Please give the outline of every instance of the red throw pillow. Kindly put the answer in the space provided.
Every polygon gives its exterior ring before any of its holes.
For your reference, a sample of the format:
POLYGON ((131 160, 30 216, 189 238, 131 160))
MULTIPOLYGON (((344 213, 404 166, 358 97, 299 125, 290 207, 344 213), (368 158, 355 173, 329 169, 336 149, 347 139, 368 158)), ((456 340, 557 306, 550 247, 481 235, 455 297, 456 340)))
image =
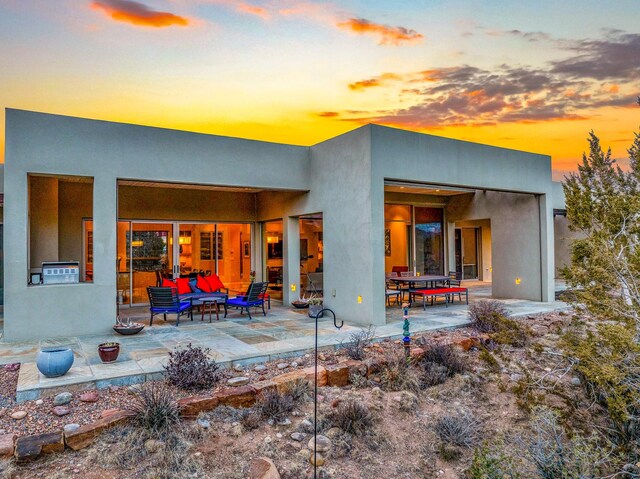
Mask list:
POLYGON ((178 289, 178 288, 175 282, 171 280, 167 279, 163 279, 162 283, 162 287, 169 287, 173 289, 178 289))
POLYGON ((200 289, 202 291, 207 293, 211 293, 212 291, 208 281, 203 276, 199 275, 198 275, 196 283, 196 288, 200 289))
POLYGON ((191 289, 189 283, 189 278, 176 278, 176 283, 179 295, 187 294, 191 294, 191 289))
POLYGON ((212 275, 204 277, 204 278, 208 283, 210 287, 211 292, 215 292, 225 288, 224 285, 220 279, 216 274, 212 274, 212 275))

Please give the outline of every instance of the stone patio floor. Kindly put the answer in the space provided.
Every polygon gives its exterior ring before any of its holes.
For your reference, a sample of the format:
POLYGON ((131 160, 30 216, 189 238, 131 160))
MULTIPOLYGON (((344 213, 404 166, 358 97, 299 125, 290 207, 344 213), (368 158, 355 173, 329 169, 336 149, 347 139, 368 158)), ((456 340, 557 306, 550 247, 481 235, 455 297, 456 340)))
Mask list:
MULTIPOLYGON (((21 362, 17 393, 17 401, 34 399, 64 390, 78 390, 132 384, 160 377, 168 357, 167 353, 175 348, 189 343, 211 349, 211 356, 218 362, 229 366, 262 362, 304 354, 314 348, 314 320, 307 316, 306 310, 295 310, 283 307, 279 302, 272 300, 272 307, 266 316, 256 313, 250 322, 246 315, 241 316, 236 312, 230 312, 227 318, 209 323, 207 315, 203 322, 199 312, 194 312, 194 322, 182 319, 178 328, 172 319, 166 322, 157 317, 152 327, 147 327, 136 336, 124 336, 113 333, 99 336, 83 336, 18 343, 0 342, 0 364, 21 362), (36 368, 35 359, 38 349, 52 346, 70 347, 75 353, 74 365, 66 375, 58 378, 45 378, 36 368), (118 341, 122 347, 117 362, 106 364, 101 362, 97 353, 97 345, 111 341, 118 341)), ((456 301, 446 307, 442 303, 422 309, 421 305, 410 308, 411 333, 464 326, 467 322, 468 305, 456 301)), ((334 348, 348 340, 351 332, 361 329, 362 325, 345 323, 341 330, 335 330, 331 317, 319 319, 319 347, 334 348)), ((516 317, 569 308, 567 304, 559 301, 547 303, 509 299, 503 301, 516 317)), ((386 308, 386 325, 376 327, 377 340, 402 338, 402 310, 398 305, 386 308)), ((491 297, 491 285, 486 283, 465 284, 470 289, 470 302, 491 297)), ((148 324, 148 310, 145 306, 122 310, 120 314, 148 324)), ((563 289, 559 283, 556 289, 563 289)))

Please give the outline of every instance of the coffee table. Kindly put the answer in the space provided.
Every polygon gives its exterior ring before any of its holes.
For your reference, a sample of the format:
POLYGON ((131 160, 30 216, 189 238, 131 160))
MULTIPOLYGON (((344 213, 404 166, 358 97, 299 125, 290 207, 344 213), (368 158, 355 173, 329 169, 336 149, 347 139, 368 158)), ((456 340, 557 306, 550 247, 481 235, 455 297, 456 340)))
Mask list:
POLYGON ((202 307, 202 312, 201 321, 205 320, 204 319, 205 312, 208 307, 209 319, 210 324, 212 321, 213 306, 215 303, 216 320, 219 320, 219 304, 223 304, 226 302, 226 298, 218 296, 212 296, 210 297, 200 297, 197 301, 201 303, 202 307))

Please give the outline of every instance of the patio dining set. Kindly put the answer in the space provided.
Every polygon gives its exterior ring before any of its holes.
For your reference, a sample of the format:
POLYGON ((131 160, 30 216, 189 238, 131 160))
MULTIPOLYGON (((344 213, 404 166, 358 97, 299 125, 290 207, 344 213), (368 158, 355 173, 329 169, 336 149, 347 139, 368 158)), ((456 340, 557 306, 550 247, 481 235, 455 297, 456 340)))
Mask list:
POLYGON ((444 298, 445 307, 454 302, 456 295, 461 302, 463 294, 468 305, 468 289, 461 286, 462 278, 461 273, 449 271, 449 275, 422 274, 410 272, 407 266, 394 266, 392 271, 386 274, 386 285, 385 294, 387 303, 390 307, 392 298, 399 305, 406 302, 411 306, 418 298, 422 299, 423 311, 426 307, 428 298, 431 306, 437 303, 437 298, 444 298))

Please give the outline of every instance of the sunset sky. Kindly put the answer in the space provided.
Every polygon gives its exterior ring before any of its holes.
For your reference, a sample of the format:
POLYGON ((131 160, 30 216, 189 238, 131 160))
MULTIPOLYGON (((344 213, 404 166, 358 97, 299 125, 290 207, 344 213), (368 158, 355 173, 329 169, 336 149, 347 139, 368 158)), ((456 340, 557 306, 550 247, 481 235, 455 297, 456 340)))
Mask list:
MULTIPOLYGON (((335 3, 309 0, 0 0, 0 106, 288 143, 309 145, 371 122, 422 132, 552 155, 556 180, 573 168, 586 147, 586 136, 592 128, 616 158, 623 158, 640 123, 640 108, 634 101, 640 93, 640 16, 637 0, 567 2, 555 0, 520 1, 462 0, 343 0, 335 3)), ((4 114, 0 119, 0 149, 4 152, 4 114)))

